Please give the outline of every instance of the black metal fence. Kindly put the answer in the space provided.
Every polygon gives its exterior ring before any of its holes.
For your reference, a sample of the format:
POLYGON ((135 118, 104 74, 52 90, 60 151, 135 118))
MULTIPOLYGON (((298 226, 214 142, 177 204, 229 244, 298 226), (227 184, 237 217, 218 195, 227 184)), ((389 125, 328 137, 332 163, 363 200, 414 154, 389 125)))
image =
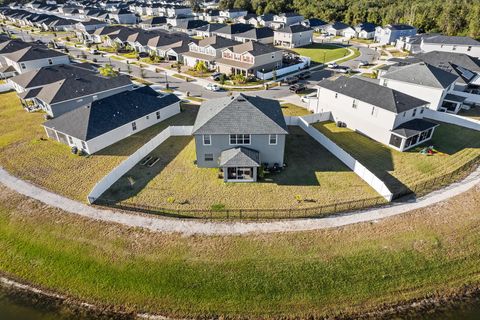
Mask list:
MULTIPOLYGON (((385 205, 387 202, 382 196, 377 197, 345 202, 336 202, 320 206, 302 208, 280 209, 239 209, 203 210, 173 209, 163 208, 156 206, 112 200, 101 198, 96 201, 95 205, 122 210, 180 218, 222 220, 259 220, 282 219, 313 218, 318 218, 342 212, 348 212, 385 205)), ((393 195, 393 200, 412 195, 418 197, 439 189, 456 181, 463 179, 480 165, 480 156, 473 159, 450 173, 421 182, 408 188, 406 187, 393 195)))
POLYGON ((198 219, 225 220, 235 219, 240 220, 259 220, 282 219, 307 218, 317 218, 336 213, 354 211, 366 208, 374 207, 386 204, 388 202, 381 196, 377 197, 345 202, 335 202, 330 204, 319 206, 303 208, 281 209, 242 209, 200 210, 170 209, 147 205, 122 201, 114 201, 100 198, 95 203, 96 205, 123 210, 159 215, 169 217, 198 219))
POLYGON ((406 187, 402 190, 394 194, 393 199, 398 199, 406 196, 413 195, 417 197, 425 195, 429 193, 440 189, 464 178, 474 171, 480 164, 480 156, 477 156, 458 168, 449 173, 426 180, 409 187, 406 187))

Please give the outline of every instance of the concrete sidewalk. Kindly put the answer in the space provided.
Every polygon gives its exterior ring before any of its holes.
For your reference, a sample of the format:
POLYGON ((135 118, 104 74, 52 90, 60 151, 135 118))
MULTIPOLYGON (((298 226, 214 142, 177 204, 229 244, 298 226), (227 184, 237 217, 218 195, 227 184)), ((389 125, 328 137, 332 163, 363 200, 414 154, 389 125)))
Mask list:
POLYGON ((370 209, 358 212, 341 214, 324 218, 287 220, 266 222, 217 222, 193 220, 160 218, 155 216, 139 215, 96 208, 64 197, 45 190, 12 176, 0 167, 0 183, 17 192, 46 204, 80 216, 97 220, 122 224, 131 227, 141 227, 155 232, 176 233, 187 235, 237 235, 253 233, 293 232, 315 230, 339 227, 359 223, 380 220, 439 203, 467 191, 476 186, 480 185, 480 167, 462 181, 455 183, 444 189, 439 190, 424 197, 410 202, 390 205, 385 207, 370 209))

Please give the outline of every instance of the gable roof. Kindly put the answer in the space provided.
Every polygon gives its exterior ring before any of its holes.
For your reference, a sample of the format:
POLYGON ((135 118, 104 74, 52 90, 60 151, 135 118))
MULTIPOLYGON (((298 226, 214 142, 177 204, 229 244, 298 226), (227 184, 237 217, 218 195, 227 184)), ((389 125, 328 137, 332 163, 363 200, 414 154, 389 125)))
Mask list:
POLYGON ((378 107, 391 112, 398 114, 420 106, 428 105, 428 102, 419 99, 387 87, 368 81, 353 77, 348 77, 342 76, 333 81, 328 79, 323 80, 318 84, 321 88, 325 88, 378 107))
POLYGON ((267 27, 262 27, 258 28, 254 28, 242 33, 236 35, 237 37, 241 37, 243 38, 257 40, 266 38, 273 37, 274 33, 274 32, 271 28, 267 27))
POLYGON ((252 25, 248 24, 238 23, 234 23, 236 24, 230 24, 223 27, 214 31, 218 34, 229 34, 229 35, 242 33, 254 28, 252 25))
POLYGON ((404 24, 390 24, 385 27, 386 28, 393 30, 416 30, 416 28, 410 25, 404 24))
POLYGON ((29 46, 19 50, 11 53, 5 56, 9 59, 16 62, 30 61, 35 60, 44 59, 63 56, 68 57, 66 54, 40 46, 29 46))
POLYGON ((85 96, 118 88, 127 86, 132 84, 128 76, 124 75, 109 78, 94 74, 90 75, 87 75, 82 76, 73 78, 73 77, 60 80, 44 86, 37 96, 41 100, 46 103, 51 104, 78 98, 85 96))
POLYGON ((94 74, 96 72, 92 65, 86 64, 61 64, 59 65, 54 65, 30 71, 10 78, 10 82, 11 81, 24 88, 28 88, 41 86, 68 78, 69 77, 77 77, 89 74, 94 74))
POLYGON ((336 21, 331 24, 328 26, 335 30, 342 30, 347 29, 352 27, 347 24, 343 23, 343 22, 336 21))
POLYGON ((196 29, 196 30, 206 32, 213 32, 222 28, 226 26, 227 26, 227 24, 217 23, 209 23, 209 24, 202 26, 196 29))
POLYGON ((420 85, 437 88, 446 88, 456 81, 458 77, 451 73, 431 65, 423 62, 413 64, 399 67, 394 70, 390 70, 382 76, 382 78, 417 84, 420 85))
POLYGON ((355 26, 355 28, 359 29, 360 31, 373 32, 374 32, 377 26, 378 25, 376 25, 372 23, 367 22, 363 22, 355 26))
POLYGON ((161 17, 157 16, 159 17, 153 17, 149 19, 145 20, 141 22, 140 23, 140 24, 151 25, 165 24, 166 22, 166 17, 161 17))
POLYGON ((480 42, 473 39, 469 37, 455 36, 435 35, 437 36, 428 37, 423 39, 423 43, 436 44, 461 45, 474 46, 480 46, 480 42))
POLYGON ((310 26, 311 27, 319 27, 325 25, 329 24, 328 23, 320 19, 316 18, 309 18, 311 19, 307 19, 310 26))
POLYGON ((225 38, 218 36, 213 36, 211 37, 207 37, 198 41, 198 46, 202 47, 206 47, 210 46, 216 49, 229 47, 234 46, 239 44, 241 43, 227 38, 225 38))
POLYGON ((0 54, 6 54, 15 52, 25 48, 33 46, 34 44, 21 41, 22 40, 12 39, 8 39, 0 44, 0 54))
POLYGON ((274 52, 282 51, 282 50, 270 45, 268 45, 253 41, 247 41, 247 42, 239 44, 230 48, 231 51, 235 53, 239 53, 241 54, 247 52, 255 56, 266 54, 274 52))
POLYGON ((313 31, 313 29, 309 27, 305 27, 305 26, 301 24, 297 24, 295 25, 285 26, 282 28, 275 30, 275 32, 290 33, 290 34, 297 33, 305 32, 309 31, 313 31))
POLYGON ((200 107, 193 129, 193 134, 288 134, 287 126, 278 101, 259 97, 248 96, 243 94, 240 94, 235 97, 227 97, 205 101, 200 107))
POLYGON ((173 94, 161 95, 154 90, 147 86, 134 90, 126 91, 95 101, 88 105, 77 108, 54 119, 47 121, 44 126, 54 129, 84 141, 90 140, 115 129, 180 101, 178 97, 173 94))
POLYGON ((233 148, 222 151, 220 155, 219 164, 220 167, 256 167, 260 166, 260 159, 259 152, 255 150, 249 148, 241 147, 236 147, 238 148, 233 148))

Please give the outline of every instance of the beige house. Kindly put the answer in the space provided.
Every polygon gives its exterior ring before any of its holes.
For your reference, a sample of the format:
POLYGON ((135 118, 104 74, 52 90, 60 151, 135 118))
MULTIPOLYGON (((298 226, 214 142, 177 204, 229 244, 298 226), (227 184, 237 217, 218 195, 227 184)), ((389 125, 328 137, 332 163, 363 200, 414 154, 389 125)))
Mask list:
POLYGON ((313 29, 309 27, 306 27, 300 24, 297 25, 287 26, 280 29, 274 31, 274 45, 290 48, 294 48, 309 45, 313 42, 313 29))
POLYGON ((217 70, 228 75, 234 74, 255 75, 257 71, 268 72, 282 67, 283 51, 272 46, 252 41, 249 41, 223 50, 221 58, 217 59, 217 70))

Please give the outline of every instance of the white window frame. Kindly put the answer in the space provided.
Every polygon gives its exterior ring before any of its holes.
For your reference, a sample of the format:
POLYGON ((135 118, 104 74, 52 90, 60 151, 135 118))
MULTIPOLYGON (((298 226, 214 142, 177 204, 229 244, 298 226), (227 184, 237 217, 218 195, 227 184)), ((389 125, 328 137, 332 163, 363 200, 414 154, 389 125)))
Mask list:
POLYGON ((229 145, 251 145, 251 135, 249 134, 230 134, 229 137, 229 145), (232 143, 232 136, 235 136, 235 139, 236 143, 232 143), (248 137, 249 142, 247 143, 245 143, 246 137, 248 137), (242 143, 239 143, 239 137, 241 136, 242 143))
POLYGON ((208 153, 204 154, 204 160, 205 162, 209 162, 214 161, 214 158, 213 153, 208 153), (206 157, 209 156, 208 158, 206 157))
POLYGON ((202 137, 202 141, 204 146, 210 146, 212 143, 211 139, 211 135, 209 134, 203 134, 202 137), (208 140, 208 143, 205 141, 208 140), (208 139, 205 138, 209 137, 208 138, 208 139))
POLYGON ((277 145, 278 143, 278 135, 276 134, 270 134, 269 137, 269 145, 277 145), (274 137, 275 142, 273 144, 272 142, 272 138, 274 137))

